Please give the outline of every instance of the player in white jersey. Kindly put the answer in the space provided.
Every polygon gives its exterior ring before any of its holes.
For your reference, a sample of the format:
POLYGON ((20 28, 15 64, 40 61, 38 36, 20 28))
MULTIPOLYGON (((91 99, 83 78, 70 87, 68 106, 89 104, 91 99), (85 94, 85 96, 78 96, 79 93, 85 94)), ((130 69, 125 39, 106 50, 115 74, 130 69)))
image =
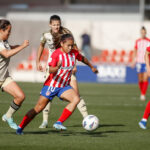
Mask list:
MULTIPOLYGON (((68 29, 61 26, 61 20, 59 16, 55 15, 54 15, 50 17, 50 22, 49 27, 50 25, 50 31, 43 33, 43 34, 41 38, 40 46, 38 50, 37 60, 36 65, 37 63, 37 68, 39 71, 43 71, 44 70, 40 63, 40 59, 44 48, 46 43, 48 45, 49 53, 49 58, 54 50, 60 47, 60 39, 62 35, 67 33, 72 34, 68 29)), ((48 125, 48 118, 50 110, 51 103, 50 101, 43 111, 43 121, 39 128, 46 128, 48 125)), ((86 105, 83 98, 80 97, 80 102, 77 107, 78 107, 79 110, 83 117, 86 117, 88 114, 87 110, 86 105)), ((75 91, 79 94, 77 81, 75 76, 76 68, 75 66, 74 70, 74 74, 71 76, 71 80, 70 84, 75 90, 75 91)), ((48 68, 50 67, 47 67, 46 70, 46 77, 48 77, 49 73, 48 68)), ((77 48, 76 44, 75 43, 74 46, 76 50, 77 48)), ((49 63, 49 59, 48 60, 49 63)))
POLYGON ((147 46, 149 45, 150 41, 146 36, 146 29, 147 28, 143 27, 141 29, 141 38, 137 39, 135 43, 135 46, 133 58, 132 66, 135 66, 135 62, 136 64, 136 69, 138 74, 139 88, 141 92, 140 100, 145 101, 146 97, 145 97, 148 86, 148 77, 146 69, 145 58, 144 58, 147 46))
POLYGON ((6 92, 12 96, 14 97, 14 99, 11 104, 7 112, 2 116, 2 120, 8 123, 9 126, 14 129, 17 129, 18 127, 14 121, 13 123, 13 119, 12 117, 15 112, 19 109, 21 105, 24 100, 25 96, 22 90, 21 89, 14 80, 10 77, 8 69, 10 58, 12 56, 16 54, 25 48, 29 45, 29 43, 26 39, 21 45, 11 46, 9 45, 8 41, 7 41, 11 32, 11 24, 8 20, 2 19, 0 19, 0 86, 2 90, 2 91, 6 92))

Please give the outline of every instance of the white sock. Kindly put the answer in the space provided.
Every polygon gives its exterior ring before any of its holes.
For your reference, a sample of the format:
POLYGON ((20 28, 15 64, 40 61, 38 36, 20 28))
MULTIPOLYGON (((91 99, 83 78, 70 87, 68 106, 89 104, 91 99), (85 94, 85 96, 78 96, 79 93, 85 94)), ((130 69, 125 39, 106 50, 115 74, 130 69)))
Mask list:
POLYGON ((46 106, 43 111, 43 122, 47 122, 48 124, 48 119, 51 106, 51 103, 53 102, 49 102, 46 106))
POLYGON ((80 99, 80 101, 78 105, 77 106, 78 109, 83 117, 84 118, 88 115, 87 108, 84 100, 81 96, 80 99))
POLYGON ((8 118, 11 118, 12 116, 16 111, 15 109, 10 106, 6 114, 7 119, 8 118))
POLYGON ((11 105, 8 110, 6 114, 5 114, 7 118, 11 118, 14 113, 20 108, 20 106, 14 103, 16 102, 12 101, 11 105))
POLYGON ((144 119, 143 117, 142 121, 147 122, 147 119, 144 119))

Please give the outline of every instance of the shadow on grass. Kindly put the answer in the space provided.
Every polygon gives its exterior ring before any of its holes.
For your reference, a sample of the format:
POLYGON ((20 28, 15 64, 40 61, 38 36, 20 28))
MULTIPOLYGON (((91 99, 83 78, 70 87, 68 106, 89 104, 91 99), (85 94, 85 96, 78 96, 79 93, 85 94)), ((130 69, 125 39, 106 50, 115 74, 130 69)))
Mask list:
MULTIPOLYGON (((25 131, 24 134, 27 135, 33 134, 36 135, 40 135, 55 134, 59 134, 61 136, 82 136, 97 137, 105 137, 109 136, 109 134, 125 133, 129 131, 119 131, 115 130, 101 131, 96 131, 98 130, 90 132, 86 131, 79 132, 77 131, 59 131, 51 129, 52 130, 40 131, 25 131)), ((109 127, 123 127, 126 125, 120 124, 103 124, 98 127, 98 128, 109 127)), ((69 127, 83 127, 80 125, 74 125, 72 126, 66 126, 69 127)), ((8 132, 6 133, 5 131, 5 134, 15 134, 15 132, 8 132)))

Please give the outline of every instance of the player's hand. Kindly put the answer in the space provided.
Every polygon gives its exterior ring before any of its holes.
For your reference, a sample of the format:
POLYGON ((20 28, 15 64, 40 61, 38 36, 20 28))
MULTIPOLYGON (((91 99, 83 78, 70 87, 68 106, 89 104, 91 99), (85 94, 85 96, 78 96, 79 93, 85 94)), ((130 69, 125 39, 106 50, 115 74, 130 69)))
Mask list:
POLYGON ((97 68, 93 68, 95 67, 91 68, 94 73, 97 74, 98 72, 97 68))
POLYGON ((137 63, 133 62, 130 64, 130 66, 132 69, 135 68, 136 64, 137 63))
POLYGON ((44 70, 44 69, 40 63, 37 63, 37 70, 43 72, 44 70))
POLYGON ((72 72, 74 75, 77 71, 77 67, 75 65, 72 71, 72 72))
POLYGON ((29 46, 29 40, 24 40, 24 43, 23 41, 22 45, 24 48, 28 46, 29 46))

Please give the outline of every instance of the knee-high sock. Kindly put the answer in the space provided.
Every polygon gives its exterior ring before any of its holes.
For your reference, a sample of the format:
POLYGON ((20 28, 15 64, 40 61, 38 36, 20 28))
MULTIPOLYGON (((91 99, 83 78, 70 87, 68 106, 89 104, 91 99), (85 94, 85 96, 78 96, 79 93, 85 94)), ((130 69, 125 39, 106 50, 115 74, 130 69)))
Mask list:
POLYGON ((50 111, 52 102, 49 102, 46 106, 43 111, 43 122, 48 122, 49 113, 50 111))
POLYGON ((87 116, 88 114, 86 105, 84 100, 81 96, 80 98, 80 101, 78 105, 77 106, 78 109, 83 117, 83 118, 87 116))
POLYGON ((150 114, 150 100, 147 104, 147 105, 144 112, 143 119, 149 120, 148 119, 150 114))
POLYGON ((72 113, 71 111, 70 111, 66 108, 64 109, 62 114, 58 120, 58 121, 63 123, 65 121, 69 118, 72 113))
POLYGON ((19 126, 20 128, 24 129, 27 125, 32 119, 30 118, 26 115, 25 115, 22 121, 19 126))
POLYGON ((143 81, 141 81, 140 83, 139 81, 139 86, 141 94, 142 94, 143 86, 143 81))
POLYGON ((147 91, 148 87, 148 81, 144 81, 143 83, 142 90, 142 95, 145 95, 147 91))

